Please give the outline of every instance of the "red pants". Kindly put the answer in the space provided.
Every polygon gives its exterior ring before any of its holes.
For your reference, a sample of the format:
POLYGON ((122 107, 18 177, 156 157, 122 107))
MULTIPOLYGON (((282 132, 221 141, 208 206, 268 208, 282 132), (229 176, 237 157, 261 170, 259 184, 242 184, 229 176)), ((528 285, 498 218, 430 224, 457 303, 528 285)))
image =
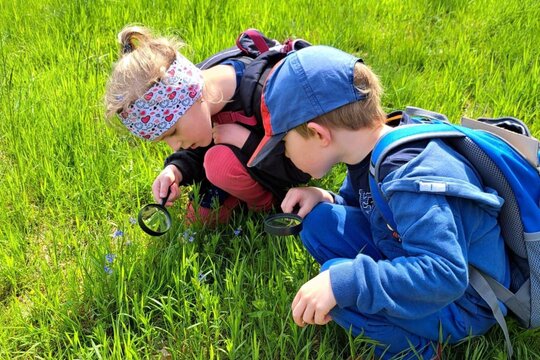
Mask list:
POLYGON ((230 195, 217 210, 201 207, 199 207, 197 216, 191 203, 188 207, 188 219, 197 220, 212 224, 216 221, 220 223, 226 223, 229 219, 233 209, 243 201, 249 209, 256 211, 263 211, 270 210, 274 204, 274 195, 253 179, 240 161, 229 147, 224 145, 215 145, 207 151, 204 160, 204 166, 207 178, 212 184, 225 191, 230 195))

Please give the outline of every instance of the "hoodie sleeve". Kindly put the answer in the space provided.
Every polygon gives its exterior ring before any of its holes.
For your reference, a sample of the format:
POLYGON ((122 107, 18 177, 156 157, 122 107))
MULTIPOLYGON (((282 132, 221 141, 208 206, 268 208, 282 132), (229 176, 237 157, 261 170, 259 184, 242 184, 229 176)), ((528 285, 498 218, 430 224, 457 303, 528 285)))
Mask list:
POLYGON ((182 180, 180 185, 186 185, 201 181, 205 178, 205 173, 203 165, 204 156, 209 147, 201 148, 181 150, 177 151, 166 158, 164 166, 167 166, 173 164, 179 169, 182 174, 182 180))
POLYGON ((465 204, 470 210, 474 208, 472 202, 464 199, 452 199, 452 205, 444 195, 398 192, 391 197, 389 204, 395 216, 404 252, 409 255, 385 260, 375 260, 368 256, 361 254, 351 261, 338 264, 330 268, 331 284, 339 307, 356 307, 359 312, 372 313, 384 312, 389 315, 402 318, 418 318, 434 312, 447 305, 462 296, 468 284, 467 254, 465 250, 463 231, 455 218, 456 206, 465 204))
POLYGON ((330 267, 331 284, 339 307, 354 307, 365 313, 384 313, 395 317, 411 319, 426 316, 437 311, 460 298, 468 287, 468 266, 469 262, 498 279, 503 279, 508 276, 508 264, 497 218, 504 201, 491 189, 483 187, 476 173, 466 160, 441 141, 431 141, 424 152, 407 164, 394 171, 384 178, 381 188, 387 198, 399 235, 399 239, 393 238, 377 207, 373 209, 370 221, 373 238, 378 248, 386 254, 386 259, 376 260, 360 253, 355 259, 330 267))

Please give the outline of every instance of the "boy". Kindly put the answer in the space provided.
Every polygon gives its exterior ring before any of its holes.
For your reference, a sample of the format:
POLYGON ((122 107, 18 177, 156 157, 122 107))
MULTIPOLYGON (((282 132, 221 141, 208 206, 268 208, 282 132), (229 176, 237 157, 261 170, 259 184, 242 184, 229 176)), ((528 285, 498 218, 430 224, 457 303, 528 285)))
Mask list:
MULTIPOLYGON (((292 188, 281 204, 283 212, 289 212, 298 204, 300 216, 305 216, 301 238, 306 248, 322 266, 320 274, 303 285, 292 302, 292 315, 297 325, 316 324, 323 325, 333 320, 356 336, 362 334, 379 342, 375 353, 383 359, 405 354, 405 358, 431 358, 436 355, 439 341, 454 343, 470 335, 483 334, 496 322, 489 307, 468 284, 468 263, 508 286, 509 282, 509 266, 497 218, 503 200, 481 184, 470 164, 441 140, 419 141, 389 154, 381 168, 382 188, 398 229, 390 229, 372 199, 368 183, 370 153, 379 139, 393 129, 385 124, 386 116, 380 104, 382 90, 377 77, 360 59, 330 47, 313 46, 291 54, 275 67, 265 86, 262 106, 266 135, 251 159, 250 165, 257 164, 280 140, 285 142, 286 154, 298 168, 316 178, 322 177, 338 162, 347 163, 347 176, 338 195, 315 187, 292 188), (420 182, 437 184, 442 186, 419 186, 420 182)), ((500 303, 503 313, 507 309, 500 303)))

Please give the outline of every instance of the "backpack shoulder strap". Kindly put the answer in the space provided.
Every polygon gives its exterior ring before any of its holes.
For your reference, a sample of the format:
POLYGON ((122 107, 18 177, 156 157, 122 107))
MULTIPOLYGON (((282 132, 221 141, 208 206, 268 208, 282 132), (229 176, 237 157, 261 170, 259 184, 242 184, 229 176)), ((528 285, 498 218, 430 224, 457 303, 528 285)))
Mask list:
POLYGON ((271 50, 254 59, 252 63, 246 66, 238 91, 239 97, 246 116, 255 116, 259 119, 261 119, 260 104, 263 87, 270 72, 274 65, 286 56, 286 54, 275 50, 271 50))
POLYGON ((242 57, 242 51, 235 46, 228 48, 223 50, 215 54, 196 64, 197 67, 202 70, 208 69, 221 63, 229 59, 237 58, 242 57))
POLYGON ((293 52, 312 45, 304 39, 287 39, 283 45, 279 44, 269 48, 254 59, 250 64, 246 66, 239 88, 239 97, 246 116, 254 116, 258 119, 261 119, 260 105, 262 92, 265 82, 274 66, 291 52, 293 52))
POLYGON ((507 349, 507 355, 510 360, 513 356, 513 347, 511 342, 507 325, 503 314, 499 306, 497 296, 486 279, 485 275, 475 268, 470 266, 469 267, 469 281, 471 285, 488 305, 490 308, 496 320, 503 332, 507 349))
POLYGON ((392 230, 396 230, 396 225, 386 199, 381 190, 381 183, 383 179, 380 179, 380 166, 388 154, 397 147, 410 142, 436 138, 451 138, 464 137, 466 136, 448 123, 441 122, 428 125, 422 124, 418 124, 402 125, 384 135, 376 144, 372 152, 369 171, 370 173, 369 180, 372 196, 384 219, 392 230))

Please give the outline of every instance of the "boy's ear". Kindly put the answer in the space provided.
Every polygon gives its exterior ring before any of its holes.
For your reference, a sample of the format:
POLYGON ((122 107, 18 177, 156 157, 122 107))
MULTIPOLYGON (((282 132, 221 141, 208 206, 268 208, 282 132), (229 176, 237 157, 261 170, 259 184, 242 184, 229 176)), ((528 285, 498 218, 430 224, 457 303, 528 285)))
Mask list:
POLYGON ((320 140, 323 146, 327 146, 331 142, 332 138, 332 134, 330 129, 322 125, 312 122, 307 123, 307 128, 313 133, 316 138, 320 140))

